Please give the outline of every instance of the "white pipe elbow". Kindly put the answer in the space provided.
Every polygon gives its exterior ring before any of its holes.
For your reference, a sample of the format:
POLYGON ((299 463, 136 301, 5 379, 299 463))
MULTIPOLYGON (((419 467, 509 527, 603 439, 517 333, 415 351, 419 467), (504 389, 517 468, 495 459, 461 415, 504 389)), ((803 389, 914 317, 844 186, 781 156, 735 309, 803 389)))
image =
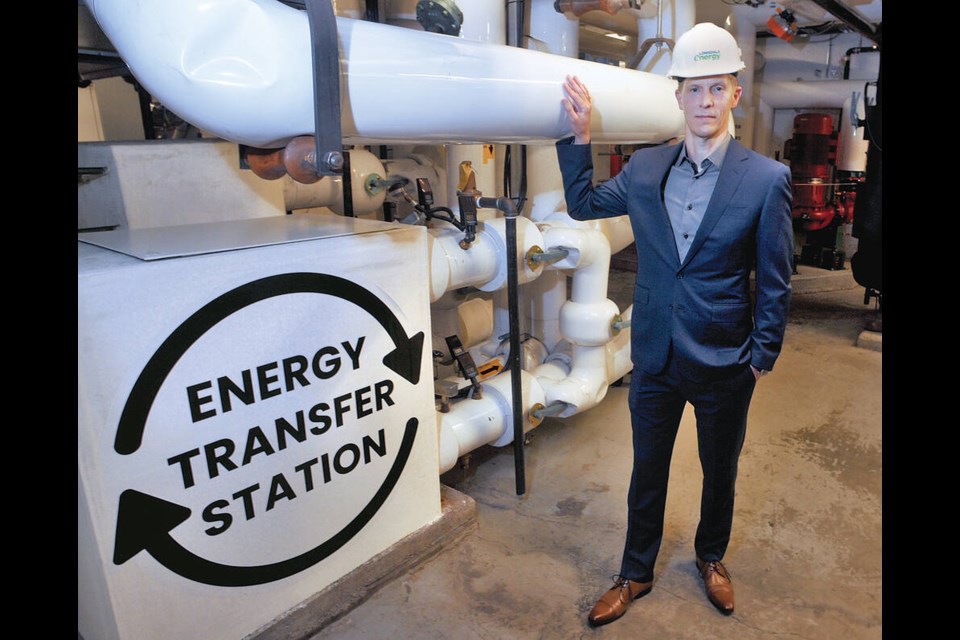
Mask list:
POLYGON ((557 417, 568 417, 582 412, 597 405, 605 396, 608 388, 607 361, 607 351, 605 346, 593 347, 582 347, 574 345, 573 350, 573 367, 565 378, 555 383, 545 385, 546 407, 558 401, 568 405, 557 417))
POLYGON ((584 224, 575 226, 569 225, 544 225, 542 231, 544 241, 549 249, 560 245, 571 251, 566 257, 550 266, 556 269, 580 269, 593 266, 599 263, 602 268, 604 259, 609 266, 610 245, 606 237, 601 233, 584 224))
MULTIPOLYGON (((555 234, 559 238, 563 228, 573 231, 593 231, 600 234, 607 240, 607 266, 611 256, 629 246, 634 240, 632 228, 628 215, 590 221, 577 221, 572 219, 566 211, 560 211, 549 215, 542 221, 541 226, 546 237, 547 232, 555 234)), ((570 268, 567 262, 561 266, 553 265, 553 268, 570 268)))

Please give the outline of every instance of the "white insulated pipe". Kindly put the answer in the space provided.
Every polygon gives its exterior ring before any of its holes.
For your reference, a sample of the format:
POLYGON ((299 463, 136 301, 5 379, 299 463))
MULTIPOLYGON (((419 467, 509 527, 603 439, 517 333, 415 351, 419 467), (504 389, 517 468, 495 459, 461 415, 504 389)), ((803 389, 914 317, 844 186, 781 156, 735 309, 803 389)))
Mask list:
MULTIPOLYGON (((464 236, 463 232, 446 223, 441 223, 428 230, 428 244, 430 267, 431 302, 437 301, 447 291, 469 285, 488 292, 505 288, 507 280, 506 257, 507 246, 505 218, 485 220, 478 228, 475 240, 468 249, 462 249, 459 243, 464 236)), ((517 217, 516 222, 518 249, 518 275, 520 283, 529 282, 537 277, 542 270, 530 268, 525 259, 526 253, 535 246, 543 247, 543 236, 535 224, 527 218, 517 217)))
MULTIPOLYGON (((571 133, 561 103, 565 75, 578 75, 590 88, 594 100, 592 136, 599 143, 657 143, 681 134, 684 120, 674 97, 675 82, 661 76, 522 49, 345 18, 336 18, 340 43, 342 131, 347 144, 472 142, 477 143, 550 143, 571 133)), ((174 112, 201 129, 225 139, 255 147, 281 147, 293 137, 315 132, 311 45, 306 13, 272 0, 86 0, 95 18, 140 83, 174 112)))
MULTIPOLYGON (((475 177, 477 190, 488 196, 499 195, 496 188, 497 180, 496 161, 494 155, 483 145, 452 144, 446 146, 446 156, 447 206, 455 212, 459 213, 459 203, 457 197, 457 190, 460 178, 460 163, 470 161, 475 177)), ((489 2, 489 0, 459 0, 457 5, 464 17, 458 37, 466 41, 504 45, 506 36, 506 9, 504 3, 489 2)), ((496 216, 498 212, 490 209, 480 209, 477 214, 479 220, 485 220, 496 216)))
POLYGON ((865 119, 863 97, 862 92, 854 109, 852 97, 847 97, 843 104, 838 131, 836 166, 838 170, 857 172, 866 172, 866 167, 869 142, 865 137, 865 130, 863 126, 856 127, 853 123, 865 119))
POLYGON ((531 283, 523 290, 529 321, 530 332, 544 343, 551 352, 561 340, 559 310, 567 299, 567 276, 565 272, 547 269, 535 281, 531 283))
POLYGON ((488 0, 456 0, 455 4, 460 10, 464 17, 458 37, 472 41, 504 44, 506 37, 506 10, 504 2, 492 2, 488 0))
POLYGON ((572 365, 567 375, 561 380, 552 382, 543 381, 548 404, 562 402, 568 405, 559 416, 565 417, 579 413, 598 404, 605 396, 609 384, 607 344, 616 336, 612 323, 619 314, 619 310, 614 302, 606 298, 611 252, 607 236, 585 224, 570 221, 570 226, 556 226, 544 225, 542 229, 544 240, 549 248, 563 247, 570 251, 565 258, 550 265, 549 269, 573 269, 573 281, 570 298, 560 306, 559 325, 562 338, 572 345, 572 365))
POLYGON ((530 7, 529 36, 530 40, 528 48, 570 58, 577 58, 580 52, 579 39, 580 35, 579 20, 556 11, 553 0, 532 0, 530 7))
POLYGON ((628 329, 632 318, 633 304, 620 314, 625 327, 609 342, 605 345, 607 358, 607 384, 610 384, 623 377, 633 369, 631 349, 631 333, 628 329))
POLYGON ((540 228, 547 248, 563 247, 568 250, 567 256, 549 265, 548 269, 573 269, 573 290, 570 299, 579 304, 590 304, 606 299, 610 258, 610 245, 604 234, 576 221, 570 220, 570 226, 544 225, 540 228))
POLYGON ((458 246, 465 233, 448 224, 440 223, 428 230, 428 251, 430 263, 430 274, 431 302, 436 302, 448 291, 465 286, 485 283, 494 279, 502 268, 499 263, 504 257, 498 252, 497 243, 493 242, 481 231, 468 251, 458 246))
POLYGON ((539 222, 543 228, 559 226, 560 227, 572 227, 580 229, 591 229, 602 233, 609 243, 611 256, 621 251, 633 243, 634 238, 629 216, 625 215, 589 221, 574 221, 566 211, 552 213, 539 222))
POLYGON ((863 93, 865 84, 864 80, 819 80, 815 81, 789 82, 774 82, 760 83, 760 97, 766 104, 775 109, 784 108, 808 109, 825 108, 842 108, 845 101, 851 97, 854 92, 863 93))
MULTIPOLYGON (((483 391, 482 398, 468 398, 453 404, 447 413, 437 412, 441 474, 453 468, 458 458, 483 445, 504 446, 513 442, 511 380, 511 371, 506 371, 482 383, 483 391)), ((527 371, 521 371, 523 430, 525 434, 534 428, 529 418, 530 409, 533 404, 545 404, 544 392, 536 378, 527 371)))
POLYGON ((558 417, 568 417, 582 412, 599 404, 605 396, 609 386, 607 379, 607 355, 605 346, 589 347, 573 345, 572 350, 573 367, 565 378, 553 384, 545 384, 546 406, 560 401, 567 405, 558 417))
MULTIPOLYGON (((696 13, 695 0, 661 0, 662 10, 642 12, 637 20, 637 47, 641 47, 646 39, 657 37, 658 33, 658 23, 662 31, 662 36, 676 41, 681 35, 696 24, 696 13)), ((672 61, 672 53, 669 48, 664 45, 659 48, 655 46, 649 50, 641 64, 642 70, 658 74, 666 74, 672 61)))

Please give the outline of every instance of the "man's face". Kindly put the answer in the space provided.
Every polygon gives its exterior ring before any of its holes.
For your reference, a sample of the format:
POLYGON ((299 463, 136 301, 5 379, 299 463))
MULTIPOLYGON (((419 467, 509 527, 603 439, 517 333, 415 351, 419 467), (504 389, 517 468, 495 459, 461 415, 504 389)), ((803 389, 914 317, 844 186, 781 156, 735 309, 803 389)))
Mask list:
POLYGON ((731 75, 719 75, 706 77, 687 79, 677 91, 676 95, 679 106, 684 113, 688 133, 705 140, 712 139, 728 131, 730 112, 738 105, 742 90, 731 75))

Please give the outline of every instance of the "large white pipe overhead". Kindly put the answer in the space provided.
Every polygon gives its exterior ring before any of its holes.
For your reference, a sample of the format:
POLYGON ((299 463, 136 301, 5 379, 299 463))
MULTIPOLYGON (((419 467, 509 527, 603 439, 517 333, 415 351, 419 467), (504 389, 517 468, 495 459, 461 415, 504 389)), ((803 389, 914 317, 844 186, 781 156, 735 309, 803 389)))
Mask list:
MULTIPOLYGON (((505 143, 549 143, 570 133, 561 105, 563 79, 568 74, 578 75, 590 86, 594 101, 593 138, 598 142, 660 142, 680 134, 684 120, 673 96, 674 82, 660 76, 543 53, 345 18, 337 18, 341 61, 342 133, 347 144, 472 142, 505 143)), ((306 13, 272 0, 87 0, 93 15, 140 83, 175 113, 205 131, 231 141, 263 148, 279 147, 297 135, 314 133, 312 54, 306 13)))

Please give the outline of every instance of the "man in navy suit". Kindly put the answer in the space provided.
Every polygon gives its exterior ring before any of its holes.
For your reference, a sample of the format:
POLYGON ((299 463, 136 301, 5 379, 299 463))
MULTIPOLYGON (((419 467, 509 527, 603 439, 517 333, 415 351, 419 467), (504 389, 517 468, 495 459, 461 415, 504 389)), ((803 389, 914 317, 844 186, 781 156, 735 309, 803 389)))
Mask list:
POLYGON ((722 28, 704 22, 684 34, 675 44, 670 74, 680 83, 675 95, 686 119, 683 143, 637 150, 620 175, 594 188, 590 142, 590 94, 576 77, 566 78, 564 104, 574 135, 557 143, 569 214, 578 221, 628 214, 634 232, 638 261, 631 329, 633 370, 629 398, 632 421, 634 461, 628 496, 627 532, 620 573, 589 614, 590 624, 605 624, 621 617, 632 602, 650 591, 662 535, 670 461, 682 413, 687 402, 695 408, 699 456, 704 475, 699 523, 695 539, 696 565, 709 599, 722 613, 731 614, 735 606, 730 575, 722 563, 731 533, 738 460, 744 440, 749 402, 759 377, 772 369, 781 349, 790 300, 793 247, 790 170, 784 165, 745 148, 729 135, 731 112, 742 95, 735 74, 744 67, 735 39, 722 28), (755 268, 755 300, 751 300, 750 273, 755 268))

